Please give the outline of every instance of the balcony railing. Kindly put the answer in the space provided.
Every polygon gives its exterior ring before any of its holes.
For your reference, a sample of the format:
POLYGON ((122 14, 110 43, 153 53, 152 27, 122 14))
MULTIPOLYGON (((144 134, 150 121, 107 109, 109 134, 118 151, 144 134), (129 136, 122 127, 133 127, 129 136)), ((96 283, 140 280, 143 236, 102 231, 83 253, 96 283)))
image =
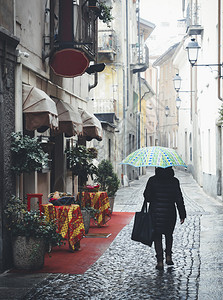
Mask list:
POLYGON ((114 99, 99 99, 101 100, 96 102, 98 103, 95 103, 94 110, 97 113, 117 113, 117 101, 114 99))
POLYGON ((141 44, 140 47, 140 52, 139 54, 139 49, 138 44, 134 44, 133 46, 132 44, 132 51, 130 51, 130 60, 131 64, 148 64, 149 62, 149 52, 148 48, 146 44, 141 44))
POLYGON ((115 31, 113 30, 101 30, 99 31, 98 32, 98 54, 110 54, 112 60, 114 59, 114 55, 116 55, 116 38, 115 31))
MULTIPOLYGON (((52 53, 54 49, 46 49, 53 46, 55 51, 63 49, 70 48, 78 49, 84 52, 90 61, 96 60, 97 52, 97 31, 98 33, 97 24, 97 15, 93 10, 88 7, 86 0, 71 0, 69 1, 60 1, 58 5, 54 4, 54 6, 50 12, 51 16, 51 20, 55 20, 55 16, 59 16, 55 22, 51 22, 51 38, 48 36, 44 36, 44 51, 47 52, 52 53)), ((43 57, 44 60, 47 57, 43 57)))
POLYGON ((132 46, 132 50, 130 53, 130 60, 131 68, 133 71, 133 73, 145 71, 145 70, 149 65, 149 50, 145 43, 143 46, 142 44, 139 51, 137 44, 132 46))

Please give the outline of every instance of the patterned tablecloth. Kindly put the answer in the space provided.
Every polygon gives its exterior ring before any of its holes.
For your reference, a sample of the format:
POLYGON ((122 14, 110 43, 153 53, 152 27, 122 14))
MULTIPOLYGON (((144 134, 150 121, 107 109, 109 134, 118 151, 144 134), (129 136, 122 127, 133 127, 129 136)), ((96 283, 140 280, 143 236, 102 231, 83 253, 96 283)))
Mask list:
POLYGON ((83 237, 85 234, 83 219, 81 212, 80 206, 78 205, 64 206, 55 206, 52 204, 43 204, 42 207, 43 212, 48 220, 56 220, 58 228, 58 232, 65 238, 68 239, 69 245, 73 250, 76 250, 77 246, 76 246, 83 237))
MULTIPOLYGON (((109 209, 110 207, 108 196, 106 192, 102 192, 98 191, 100 192, 82 192, 81 206, 84 207, 90 206, 91 207, 99 211, 98 213, 95 213, 95 216, 98 226, 101 226, 105 224, 111 217, 111 213, 109 209)), ((78 201, 80 196, 80 195, 78 192, 77 199, 78 201)))

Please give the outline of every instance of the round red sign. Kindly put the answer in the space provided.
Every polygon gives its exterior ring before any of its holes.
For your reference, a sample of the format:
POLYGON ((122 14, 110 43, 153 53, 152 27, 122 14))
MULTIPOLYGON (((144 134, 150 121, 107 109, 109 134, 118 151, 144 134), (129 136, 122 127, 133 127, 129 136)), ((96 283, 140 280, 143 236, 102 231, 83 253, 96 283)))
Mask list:
POLYGON ((73 77, 82 75, 85 71, 89 65, 89 61, 85 54, 81 51, 74 49, 62 49, 64 50, 60 50, 55 53, 50 61, 50 65, 56 75, 64 77, 73 77))

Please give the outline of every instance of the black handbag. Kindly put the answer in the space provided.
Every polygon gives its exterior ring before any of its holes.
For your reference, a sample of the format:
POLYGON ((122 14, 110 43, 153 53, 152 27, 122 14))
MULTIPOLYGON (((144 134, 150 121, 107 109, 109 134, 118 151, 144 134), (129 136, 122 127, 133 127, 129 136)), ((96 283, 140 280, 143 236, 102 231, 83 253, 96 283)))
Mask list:
POLYGON ((136 212, 135 215, 134 223, 132 232, 131 239, 135 241, 140 242, 151 247, 153 242, 153 235, 154 233, 153 224, 151 212, 147 210, 147 203, 144 199, 144 202, 142 208, 140 212, 136 212))

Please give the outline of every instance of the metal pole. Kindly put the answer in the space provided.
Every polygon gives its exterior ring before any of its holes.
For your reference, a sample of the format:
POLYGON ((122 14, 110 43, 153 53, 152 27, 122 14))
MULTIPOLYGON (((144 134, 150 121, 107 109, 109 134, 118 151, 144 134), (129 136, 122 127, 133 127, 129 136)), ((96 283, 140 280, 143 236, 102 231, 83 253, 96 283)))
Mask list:
MULTIPOLYGON (((141 144, 141 133, 140 135, 141 128, 140 124, 141 120, 141 88, 141 80, 140 71, 138 74, 139 93, 139 106, 138 125, 139 123, 138 128, 138 149, 140 148, 141 144)), ((140 32, 140 0, 138 0, 138 62, 140 65, 140 53, 141 49, 140 32)))
MULTIPOLYGON (((123 114, 124 132, 124 157, 128 156, 127 155, 127 150, 126 152, 127 147, 126 142, 127 142, 126 135, 127 131, 126 116, 126 110, 129 104, 129 48, 128 27, 129 24, 128 19, 128 0, 126 0, 126 42, 126 67, 124 71, 124 84, 126 81, 126 85, 124 90, 125 94, 125 97, 123 97, 123 114)), ((124 175, 127 175, 127 168, 125 164, 124 167, 124 175)))
MULTIPOLYGON (((138 123, 138 143, 137 148, 140 149, 141 145, 141 123, 140 125, 141 119, 141 85, 141 76, 139 71, 138 75, 139 93, 139 106, 138 123)), ((140 55, 141 47, 140 42, 141 44, 140 37, 140 0, 138 0, 138 62, 140 65, 140 55)), ((140 177, 141 169, 141 168, 138 168, 138 174, 140 177)))

